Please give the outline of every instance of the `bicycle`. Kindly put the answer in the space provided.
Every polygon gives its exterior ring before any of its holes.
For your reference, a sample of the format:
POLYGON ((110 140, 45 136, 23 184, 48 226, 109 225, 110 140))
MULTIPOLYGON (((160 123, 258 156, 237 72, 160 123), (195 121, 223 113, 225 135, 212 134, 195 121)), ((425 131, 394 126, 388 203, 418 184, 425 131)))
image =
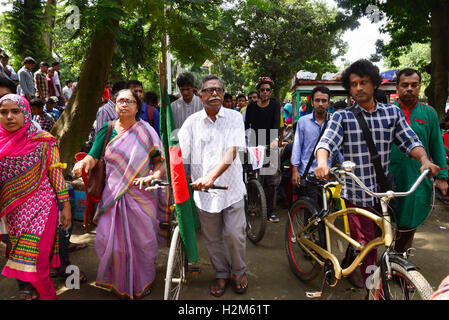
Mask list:
MULTIPOLYGON (((259 242, 263 237, 265 232, 267 220, 267 206, 265 194, 263 187, 259 179, 259 173, 258 169, 253 170, 253 165, 248 160, 248 155, 249 149, 247 148, 244 153, 243 170, 243 178, 247 192, 244 197, 245 209, 245 214, 247 222, 247 236, 250 241, 255 244, 259 242)), ((263 164, 263 153, 259 162, 263 164)))
MULTIPOLYGON (((190 267, 183 248, 182 239, 179 230, 178 221, 175 208, 175 204, 170 205, 170 218, 169 222, 163 222, 159 224, 162 229, 169 229, 171 237, 166 271, 164 293, 164 300, 180 300, 183 286, 187 283, 186 276, 187 272, 194 273, 199 273, 199 269, 194 267, 190 267)), ((158 179, 150 180, 150 186, 144 190, 149 191, 170 187, 169 183, 158 179)), ((216 189, 227 190, 228 186, 218 186, 214 185, 211 189, 216 189)), ((203 192, 215 193, 214 190, 197 190, 203 192)))
POLYGON ((406 196, 413 193, 426 176, 430 174, 430 168, 424 171, 407 192, 395 192, 375 193, 369 190, 352 172, 355 166, 353 162, 344 162, 340 168, 331 168, 330 175, 335 177, 337 181, 315 180, 322 189, 323 210, 318 210, 315 205, 306 199, 299 199, 294 203, 289 211, 289 219, 286 226, 285 243, 287 255, 291 269, 300 280, 307 281, 315 278, 320 270, 324 268, 324 277, 320 292, 307 292, 306 296, 310 298, 321 297, 325 283, 332 287, 336 285, 339 280, 355 271, 358 266, 370 251, 384 244, 386 248, 373 272, 368 278, 366 283, 370 300, 422 299, 427 300, 432 296, 433 290, 428 282, 413 263, 408 260, 407 253, 401 254, 395 252, 392 245, 394 241, 393 237, 392 224, 388 210, 388 202, 395 197, 406 196), (330 205, 332 198, 329 187, 344 183, 342 176, 348 176, 363 190, 370 195, 380 199, 383 214, 379 216, 362 208, 347 208, 330 213, 330 205), (349 213, 360 214, 374 221, 382 232, 381 236, 374 239, 365 245, 354 240, 345 232, 335 226, 335 219, 349 213), (332 252, 330 231, 334 232, 341 238, 356 248, 359 252, 351 265, 343 269, 337 258, 332 252))

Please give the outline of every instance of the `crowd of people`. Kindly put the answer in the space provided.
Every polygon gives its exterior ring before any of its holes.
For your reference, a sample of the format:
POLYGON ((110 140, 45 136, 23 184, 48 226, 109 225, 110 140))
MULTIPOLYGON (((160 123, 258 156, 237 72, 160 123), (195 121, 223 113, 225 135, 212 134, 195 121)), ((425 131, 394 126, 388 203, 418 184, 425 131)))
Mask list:
MULTIPOLYGON (((215 275, 209 289, 212 296, 222 296, 231 282, 236 294, 245 293, 249 287, 246 259, 246 222, 244 206, 245 185, 239 152, 247 146, 265 146, 267 162, 261 170, 261 180, 267 201, 268 221, 279 222, 277 210, 278 196, 285 198, 285 184, 291 184, 299 195, 308 196, 319 205, 317 187, 307 182, 306 176, 313 172, 320 178, 329 178, 329 167, 349 160, 356 164, 355 174, 373 191, 379 191, 382 187, 357 118, 360 113, 370 129, 385 174, 392 173, 396 176, 397 191, 406 191, 424 168, 430 168, 436 178, 436 186, 444 196, 447 192, 448 171, 438 118, 434 109, 418 102, 422 77, 418 70, 408 68, 398 72, 396 78, 398 98, 392 105, 379 89, 381 79, 378 68, 367 60, 358 60, 343 72, 342 84, 354 100, 331 102, 332 93, 325 85, 314 88, 310 96, 310 109, 302 105, 295 120, 292 104, 287 101, 282 105, 273 95, 274 81, 268 77, 260 77, 253 92, 234 95, 226 92, 226 84, 216 75, 208 75, 202 79, 198 86, 192 73, 182 73, 175 79, 181 97, 171 96, 171 110, 187 175, 191 177, 193 190, 205 190, 215 185, 228 185, 228 191, 218 191, 218 196, 203 192, 193 192, 203 240, 215 275), (285 175, 282 164, 292 165, 292 175, 285 175)), ((67 187, 59 161, 59 147, 49 132, 63 111, 76 85, 69 78, 61 89, 59 64, 42 62, 38 71, 31 73, 37 63, 28 56, 17 74, 8 65, 8 55, 2 54, 0 61, 0 196, 3 241, 8 243, 9 257, 2 274, 17 279, 22 299, 57 299, 50 276, 66 276, 64 269, 69 263, 71 214, 67 187)), ((161 120, 158 95, 154 92, 144 92, 142 82, 132 80, 108 83, 91 132, 83 150, 88 155, 74 165, 73 174, 77 176, 93 169, 103 159, 106 169, 105 186, 95 215, 96 229, 95 249, 99 260, 96 284, 109 289, 122 299, 139 299, 149 294, 155 278, 155 262, 166 232, 160 229, 160 222, 167 221, 169 212, 169 194, 167 190, 149 192, 142 190, 152 179, 166 179, 164 151, 161 140, 161 120)), ((416 229, 427 217, 430 206, 430 182, 421 184, 419 191, 400 201, 400 209, 395 222, 398 227, 395 251, 406 252, 411 247, 416 229)), ((372 221, 359 215, 349 215, 351 237, 364 245, 376 236, 376 227, 372 221)), ((351 184, 346 184, 341 191, 347 207, 356 206, 379 212, 378 203, 351 184)), ((353 273, 349 279, 356 287, 364 287, 367 266, 377 263, 377 254, 374 249, 362 262, 359 273, 353 273)), ((342 265, 349 265, 355 257, 349 245, 342 265)), ((79 279, 86 281, 83 272, 79 279)))

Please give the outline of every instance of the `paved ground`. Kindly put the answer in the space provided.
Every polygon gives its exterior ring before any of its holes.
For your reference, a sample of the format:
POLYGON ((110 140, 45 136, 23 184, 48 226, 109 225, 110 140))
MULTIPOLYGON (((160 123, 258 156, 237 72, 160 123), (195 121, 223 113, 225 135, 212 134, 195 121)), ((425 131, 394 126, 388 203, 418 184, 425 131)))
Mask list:
MULTIPOLYGON (((321 282, 321 275, 309 283, 303 283, 296 278, 290 270, 284 248, 284 235, 287 211, 279 208, 280 224, 268 223, 264 239, 257 245, 247 242, 247 257, 249 288, 245 295, 236 295, 229 289, 219 300, 307 300, 304 292, 317 290, 321 282)), ((425 224, 419 228, 415 239, 416 255, 410 259, 421 267, 421 271, 433 287, 437 288, 440 282, 449 272, 449 207, 437 202, 435 210, 425 224)), ((60 300, 115 300, 116 298, 112 293, 94 286, 97 268, 97 260, 94 249, 95 230, 85 234, 81 231, 81 222, 77 222, 71 242, 87 243, 89 247, 71 254, 72 263, 80 267, 88 275, 88 283, 82 284, 80 290, 69 290, 65 288, 64 281, 59 279, 53 280, 60 300)), ((183 292, 183 298, 190 300, 214 300, 218 299, 209 295, 208 288, 211 281, 214 277, 210 263, 201 240, 202 235, 198 234, 198 244, 200 252, 200 258, 198 264, 202 272, 198 275, 188 274, 188 283, 183 292)), ((343 278, 334 289, 327 287, 321 299, 332 300, 358 300, 364 298, 364 290, 352 288, 348 281, 343 278)), ((168 248, 161 248, 157 263, 157 277, 151 294, 144 299, 148 300, 158 300, 163 299, 163 282, 167 260, 168 248)), ((0 275, 0 300, 17 300, 17 288, 15 280, 6 278, 0 275)), ((5 264, 3 243, 0 247, 0 268, 5 264)), ((336 247, 339 255, 344 254, 336 247)))

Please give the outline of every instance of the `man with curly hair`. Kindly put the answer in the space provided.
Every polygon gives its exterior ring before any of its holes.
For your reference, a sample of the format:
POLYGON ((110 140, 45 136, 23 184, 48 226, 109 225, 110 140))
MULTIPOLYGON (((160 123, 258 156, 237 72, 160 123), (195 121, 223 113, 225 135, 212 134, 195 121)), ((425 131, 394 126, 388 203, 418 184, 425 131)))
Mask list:
MULTIPOLYGON (((318 178, 329 178, 328 157, 334 150, 341 149, 343 156, 343 161, 353 161, 356 165, 353 173, 373 192, 381 192, 379 182, 363 132, 354 114, 362 114, 372 135, 385 175, 389 173, 390 157, 393 143, 397 145, 400 151, 419 161, 421 165, 420 171, 430 168, 434 176, 438 174, 440 167, 430 161, 422 144, 418 137, 408 124, 404 115, 400 108, 391 104, 382 104, 375 100, 375 92, 380 86, 382 79, 379 74, 379 68, 367 60, 362 59, 355 62, 344 71, 342 79, 344 88, 349 91, 355 102, 354 106, 336 112, 331 119, 322 137, 315 150, 318 165, 314 172, 318 178)), ((351 179, 347 178, 347 183, 343 187, 341 196, 345 199, 346 207, 359 207, 376 212, 381 212, 379 202, 352 183, 351 179)), ((376 226, 373 221, 361 215, 348 214, 351 237, 364 245, 374 239, 376 235, 376 226)), ((372 250, 363 260, 360 268, 365 283, 368 276, 366 270, 368 266, 377 264, 377 250, 372 250)), ((341 264, 348 266, 352 261, 347 250, 347 256, 348 260, 341 264)))

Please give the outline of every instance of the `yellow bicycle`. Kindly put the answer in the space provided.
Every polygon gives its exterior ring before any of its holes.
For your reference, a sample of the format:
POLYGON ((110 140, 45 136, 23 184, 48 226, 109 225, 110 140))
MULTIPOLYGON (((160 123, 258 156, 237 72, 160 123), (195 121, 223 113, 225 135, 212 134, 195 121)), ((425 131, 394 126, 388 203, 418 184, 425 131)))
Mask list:
POLYGON ((385 244, 386 248, 379 261, 377 266, 373 266, 372 273, 367 279, 366 284, 369 294, 369 298, 375 300, 382 299, 389 300, 430 299, 433 293, 433 289, 414 264, 407 259, 407 254, 398 254, 393 249, 393 237, 392 224, 388 210, 388 202, 395 197, 406 196, 414 192, 419 185, 430 172, 430 169, 424 171, 408 192, 395 192, 375 193, 369 190, 358 177, 353 174, 355 164, 351 162, 344 162, 340 168, 331 168, 331 174, 337 181, 317 180, 322 190, 323 210, 318 210, 312 202, 306 198, 300 198, 294 203, 289 211, 289 218, 286 225, 285 242, 286 251, 291 270, 301 280, 306 281, 315 278, 319 271, 324 269, 324 277, 321 291, 305 293, 309 297, 320 297, 325 285, 335 286, 339 280, 355 271, 358 266, 370 251, 385 244), (363 190, 372 196, 380 199, 382 212, 380 216, 361 208, 343 208, 335 212, 330 211, 331 192, 329 188, 344 184, 344 176, 350 178, 363 190), (364 245, 352 239, 348 233, 340 229, 335 223, 336 219, 350 213, 362 215, 374 221, 381 231, 381 235, 364 245), (352 264, 346 268, 342 268, 331 247, 331 231, 356 248, 358 254, 352 264))

